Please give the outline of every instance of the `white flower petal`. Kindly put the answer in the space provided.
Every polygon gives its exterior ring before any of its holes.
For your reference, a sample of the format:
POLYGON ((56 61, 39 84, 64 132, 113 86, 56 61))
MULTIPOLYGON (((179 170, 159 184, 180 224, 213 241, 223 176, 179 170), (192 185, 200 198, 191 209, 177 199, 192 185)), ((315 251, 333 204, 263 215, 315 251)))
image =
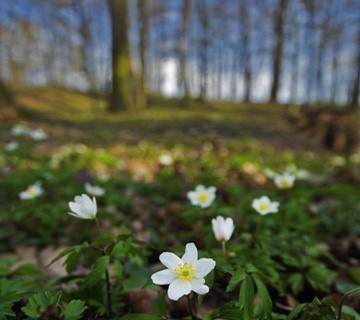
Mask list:
POLYGON ((197 192, 202 191, 206 191, 206 188, 202 185, 198 185, 197 187, 196 185, 195 191, 197 192))
POLYGON ((203 295, 208 293, 209 291, 209 287, 203 283, 205 283, 205 280, 202 278, 195 278, 189 281, 192 288, 192 291, 197 292, 195 293, 203 295))
POLYGON ((167 269, 154 273, 151 277, 151 278, 154 284, 161 285, 167 285, 177 279, 177 275, 167 269))
POLYGON ((214 260, 212 259, 207 258, 203 258, 194 263, 193 267, 195 271, 195 277, 198 278, 202 278, 206 276, 212 270, 213 270, 216 264, 214 260))
POLYGON ((210 193, 213 194, 215 194, 216 190, 216 187, 210 187, 206 190, 210 193))
POLYGON ((173 253, 169 252, 165 252, 161 254, 159 258, 162 264, 167 267, 170 271, 174 271, 178 266, 178 265, 183 263, 183 261, 177 256, 173 253))
POLYGON ((69 206, 72 212, 77 213, 81 212, 80 211, 80 205, 77 203, 73 202, 69 202, 69 206))
POLYGON ((185 252, 183 256, 182 255, 182 260, 187 263, 194 263, 197 261, 198 257, 198 251, 194 243, 188 243, 185 248, 185 252))
POLYGON ((188 281, 183 281, 179 279, 177 279, 170 284, 168 290, 168 295, 169 299, 177 301, 179 298, 185 295, 188 295, 191 291, 192 287, 188 281))

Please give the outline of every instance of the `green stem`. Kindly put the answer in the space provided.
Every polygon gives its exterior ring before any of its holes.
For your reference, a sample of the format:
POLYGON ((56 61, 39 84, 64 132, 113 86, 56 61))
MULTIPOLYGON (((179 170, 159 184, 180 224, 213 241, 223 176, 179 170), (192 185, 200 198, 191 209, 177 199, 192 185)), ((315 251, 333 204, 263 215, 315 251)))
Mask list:
POLYGON ((226 257, 226 241, 222 241, 221 244, 222 242, 222 252, 224 257, 226 257))
POLYGON ((194 313, 194 312, 191 301, 190 297, 190 293, 188 296, 187 294, 187 300, 189 312, 192 320, 196 320, 197 319, 194 313))
POLYGON ((108 269, 107 268, 105 272, 106 279, 106 283, 107 299, 108 317, 110 320, 112 313, 112 305, 111 292, 110 281, 108 269))
POLYGON ((101 232, 100 233, 101 229, 100 231, 100 225, 98 220, 99 219, 95 218, 96 225, 99 232, 100 234, 101 232))

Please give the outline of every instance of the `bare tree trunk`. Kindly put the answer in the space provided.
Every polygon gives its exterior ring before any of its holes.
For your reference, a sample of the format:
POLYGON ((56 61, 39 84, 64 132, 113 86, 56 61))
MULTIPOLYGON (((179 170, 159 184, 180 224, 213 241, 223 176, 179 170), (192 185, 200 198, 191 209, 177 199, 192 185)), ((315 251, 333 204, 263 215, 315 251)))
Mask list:
POLYGON ((115 112, 131 109, 134 107, 133 85, 133 79, 130 55, 128 35, 128 9, 126 0, 108 0, 108 4, 110 12, 112 28, 112 92, 110 98, 108 111, 115 112))
POLYGON ((182 92, 183 96, 182 103, 187 104, 190 97, 190 94, 187 79, 187 66, 186 62, 187 54, 186 45, 188 36, 190 12, 191 4, 191 0, 183 0, 182 17, 178 44, 179 66, 179 87, 182 92))
POLYGON ((199 58, 201 78, 200 81, 200 95, 199 97, 200 101, 205 101, 207 93, 208 71, 208 51, 207 53, 208 46, 209 16, 208 9, 206 0, 202 0, 201 2, 199 1, 198 11, 199 19, 201 26, 201 32, 199 50, 199 58))
POLYGON ((241 63, 243 64, 243 69, 244 91, 244 101, 249 102, 251 98, 251 92, 252 72, 251 67, 250 36, 250 23, 249 12, 248 8, 249 4, 247 3, 241 3, 239 9, 240 22, 241 30, 241 36, 240 41, 242 45, 242 59, 241 63))
POLYGON ((288 2, 285 0, 279 0, 278 6, 275 13, 274 18, 274 32, 275 40, 273 62, 273 79, 270 97, 270 102, 277 102, 277 96, 279 88, 279 83, 281 72, 282 61, 283 45, 283 39, 284 19, 288 2))
POLYGON ((146 107, 147 103, 146 99, 147 89, 147 72, 146 53, 148 49, 149 27, 149 13, 148 0, 138 0, 138 8, 140 24, 139 32, 140 40, 140 62, 141 68, 139 78, 139 92, 138 97, 140 98, 138 102, 142 107, 146 107))
POLYGON ((360 79, 360 31, 359 29, 358 36, 358 45, 357 60, 356 73, 355 77, 351 94, 350 108, 353 110, 356 110, 359 106, 359 99, 360 79))

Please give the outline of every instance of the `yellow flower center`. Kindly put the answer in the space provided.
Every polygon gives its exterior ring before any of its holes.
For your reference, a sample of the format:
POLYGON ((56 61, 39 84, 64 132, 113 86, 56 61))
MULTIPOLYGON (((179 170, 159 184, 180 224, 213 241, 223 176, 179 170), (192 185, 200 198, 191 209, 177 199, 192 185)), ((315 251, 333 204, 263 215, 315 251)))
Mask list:
POLYGON ((29 187, 26 191, 27 194, 31 196, 36 196, 37 194, 37 189, 33 187, 29 187))
POLYGON ((270 207, 270 205, 269 204, 265 202, 261 202, 259 205, 259 209, 262 211, 267 211, 270 207))
POLYGON ((195 270, 194 270, 192 265, 187 263, 182 263, 184 264, 179 263, 181 264, 178 264, 178 268, 173 271, 178 275, 180 280, 184 281, 188 281, 192 279, 194 276, 194 274, 195 270))
POLYGON ((205 192, 200 192, 198 195, 198 201, 201 203, 206 202, 208 199, 208 194, 205 192))
POLYGON ((288 180, 281 180, 281 183, 280 183, 283 188, 287 188, 290 187, 290 184, 288 180))

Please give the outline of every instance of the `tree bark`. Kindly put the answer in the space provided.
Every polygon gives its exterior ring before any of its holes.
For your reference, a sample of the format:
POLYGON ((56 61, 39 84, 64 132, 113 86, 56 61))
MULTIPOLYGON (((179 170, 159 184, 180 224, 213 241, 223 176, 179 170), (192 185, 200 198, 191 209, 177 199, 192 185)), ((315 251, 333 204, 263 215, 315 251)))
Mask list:
POLYGON ((149 15, 148 0, 138 0, 138 6, 140 22, 139 34, 140 38, 140 63, 141 67, 139 79, 139 90, 138 97, 139 103, 142 107, 146 107, 147 101, 146 103, 147 83, 147 72, 146 53, 148 49, 149 27, 149 15))
POLYGON ((282 62, 283 44, 283 39, 284 19, 287 6, 288 2, 287 0, 279 0, 278 6, 275 13, 274 18, 274 33, 275 41, 273 59, 273 79, 270 97, 270 102, 277 102, 277 94, 278 94, 281 71, 282 62))
POLYGON ((241 62, 243 65, 244 94, 244 102, 249 102, 251 98, 251 88, 252 74, 251 67, 250 36, 250 28, 249 7, 249 3, 241 3, 239 9, 240 23, 241 31, 240 42, 242 45, 242 53, 241 62))
POLYGON ((188 29, 190 14, 191 0, 183 0, 182 18, 180 32, 178 45, 179 65, 179 87, 183 94, 183 103, 187 103, 190 97, 189 88, 187 78, 187 70, 186 59, 187 55, 186 46, 188 35, 188 29))
POLYGON ((357 64, 356 68, 356 72, 352 90, 351 95, 350 107, 352 110, 356 110, 359 106, 359 99, 360 79, 360 43, 359 45, 360 37, 360 30, 358 33, 358 49, 356 61, 355 63, 357 64))
POLYGON ((111 112, 118 112, 124 110, 132 109, 134 106, 133 83, 133 78, 129 46, 128 31, 128 9, 126 0, 108 0, 109 9, 111 18, 112 36, 112 90, 109 102, 108 110, 111 112))

